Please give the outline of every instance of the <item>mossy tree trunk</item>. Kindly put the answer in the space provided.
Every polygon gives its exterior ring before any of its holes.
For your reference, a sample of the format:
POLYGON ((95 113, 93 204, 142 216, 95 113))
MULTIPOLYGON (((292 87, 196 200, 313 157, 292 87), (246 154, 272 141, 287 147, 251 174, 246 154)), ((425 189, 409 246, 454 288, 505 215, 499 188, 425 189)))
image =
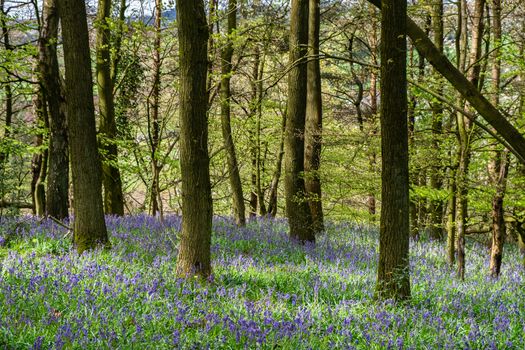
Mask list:
POLYGON ((65 92, 61 82, 58 61, 56 44, 57 40, 59 19, 57 0, 45 0, 43 4, 42 27, 39 40, 39 78, 47 103, 49 115, 49 139, 48 162, 48 173, 46 185, 46 215, 53 217, 60 220, 68 217, 69 197, 69 164, 68 141, 68 128, 66 118, 66 109, 65 92))
POLYGON ((310 208, 306 197, 304 175, 304 144, 306 109, 307 93, 307 64, 306 59, 308 40, 308 11, 309 5, 308 0, 292 0, 291 9, 290 32, 290 45, 289 64, 292 65, 288 75, 288 98, 285 145, 285 183, 286 213, 290 229, 290 237, 301 242, 315 242, 315 233, 310 208))
POLYGON ((179 276, 197 276, 206 277, 211 274, 210 247, 211 243, 212 209, 211 187, 209 169, 207 109, 208 104, 206 91, 208 62, 207 57, 208 28, 203 1, 199 0, 194 1, 176 0, 179 43, 179 62, 181 75, 180 82, 180 153, 182 184, 182 211, 183 219, 179 253, 176 270, 179 276))
POLYGON ((324 219, 322 203, 322 195, 320 173, 322 138, 322 106, 320 60, 317 56, 319 55, 320 10, 320 0, 309 0, 309 7, 308 30, 308 55, 309 57, 307 65, 307 100, 305 130, 305 162, 304 166, 305 176, 305 186, 313 222, 313 228, 316 233, 324 231, 324 219))
POLYGON ((398 300, 410 298, 409 259, 409 186, 408 157, 407 92, 406 59, 406 0, 384 0, 382 8, 381 33, 381 139, 382 161, 382 200, 380 226, 380 234, 379 257, 376 292, 379 298, 392 298, 398 300))
MULTIPOLYGON (((459 164, 457 172, 457 211, 456 215, 457 231, 457 256, 458 268, 457 266, 458 277, 463 280, 465 276, 465 243, 466 225, 468 214, 468 202, 467 198, 468 192, 468 172, 470 163, 471 151, 471 134, 473 122, 462 115, 458 115, 458 136, 460 151, 459 164)), ((485 0, 476 0, 473 17, 473 21, 469 63, 468 79, 471 84, 479 90, 479 81, 481 69, 480 61, 481 55, 481 48, 483 33, 483 16, 485 5, 485 0)))
POLYGON ((97 22, 96 27, 97 32, 96 43, 96 72, 100 119, 99 131, 100 129, 100 147, 102 151, 102 178, 104 190, 104 209, 106 214, 120 215, 124 215, 124 203, 120 171, 117 164, 118 158, 118 148, 116 143, 117 133, 117 129, 115 117, 115 111, 113 85, 113 80, 111 74, 111 32, 110 28, 111 10, 111 0, 98 0, 97 22))
POLYGON ((93 98, 93 89, 88 31, 85 3, 83 0, 59 0, 60 15, 64 48, 68 133, 73 185, 74 229, 74 242, 79 253, 101 246, 109 246, 109 242, 104 217, 102 197, 102 182, 101 165, 97 146, 95 112, 93 98))

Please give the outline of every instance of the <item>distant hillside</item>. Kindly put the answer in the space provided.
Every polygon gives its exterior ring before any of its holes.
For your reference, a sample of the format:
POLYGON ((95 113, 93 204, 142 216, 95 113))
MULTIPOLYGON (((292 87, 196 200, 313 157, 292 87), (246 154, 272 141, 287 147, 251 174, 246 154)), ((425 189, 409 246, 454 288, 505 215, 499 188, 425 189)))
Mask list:
POLYGON ((163 12, 163 18, 168 19, 166 20, 172 21, 176 20, 176 12, 175 8, 173 9, 167 10, 163 12))
MULTIPOLYGON (((162 18, 163 16, 164 21, 166 21, 171 22, 176 20, 176 12, 175 8, 163 11, 162 18)), ((143 23, 149 24, 153 24, 154 22, 154 18, 153 14, 146 14, 142 19, 143 23)), ((139 20, 140 22, 140 17, 132 17, 132 21, 136 21, 139 20)))

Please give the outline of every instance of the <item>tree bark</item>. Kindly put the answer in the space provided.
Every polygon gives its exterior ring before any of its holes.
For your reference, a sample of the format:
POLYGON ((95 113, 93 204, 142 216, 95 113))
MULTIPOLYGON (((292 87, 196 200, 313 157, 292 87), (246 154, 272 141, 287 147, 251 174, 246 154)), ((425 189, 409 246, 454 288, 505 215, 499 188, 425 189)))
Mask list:
POLYGON ((308 0, 292 0, 291 9, 290 32, 290 47, 289 64, 294 66, 289 70, 288 81, 288 98, 285 145, 285 183, 286 213, 290 229, 290 237, 301 242, 315 242, 315 235, 310 208, 306 197, 304 175, 304 143, 307 89, 307 68, 306 57, 308 41, 308 0))
POLYGON ((321 233, 324 229, 324 219, 322 201, 321 181, 319 172, 321 159, 322 135, 322 106, 320 61, 318 57, 319 53, 320 13, 320 0, 309 0, 308 37, 308 54, 310 57, 307 64, 307 100, 305 130, 305 185, 315 233, 321 233))
POLYGON ((60 16, 62 24, 62 30, 65 66, 68 128, 69 144, 73 182, 74 212, 74 241, 79 255, 86 250, 102 246, 110 247, 104 217, 102 197, 102 190, 101 167, 97 145, 95 113, 93 98, 93 89, 88 31, 85 4, 83 0, 59 0, 60 16))
POLYGON ((179 58, 181 75, 180 86, 180 126, 181 130, 180 151, 182 186, 182 211, 183 219, 179 253, 176 270, 179 276, 195 276, 208 277, 211 273, 210 250, 211 242, 212 208, 211 186, 209 172, 207 109, 207 96, 206 92, 208 61, 207 52, 208 30, 203 0, 192 1, 176 0, 179 41, 179 58))
POLYGON ((159 212, 160 206, 160 166, 158 161, 160 144, 160 121, 159 117, 160 91, 161 57, 160 58, 161 32, 162 8, 162 0, 155 0, 155 35, 153 51, 153 86, 151 96, 150 111, 148 111, 148 127, 151 156, 151 160, 152 180, 150 194, 150 213, 153 217, 159 212))
MULTIPOLYGON (((468 190, 468 172, 470 163, 471 151, 470 146, 471 142, 470 138, 472 126, 472 121, 462 115, 458 115, 458 130, 460 149, 459 166, 457 172, 457 216, 456 220, 457 224, 457 242, 458 270, 458 275, 463 281, 465 274, 465 245, 466 223, 468 215, 468 204, 467 200, 468 190)), ((475 5, 475 9, 473 18, 472 35, 469 63, 470 68, 467 73, 469 82, 475 87, 479 88, 479 76, 481 71, 481 67, 479 63, 481 56, 481 48, 483 32, 483 15, 485 4, 485 0, 476 0, 475 5)))
POLYGON ((382 200, 380 226, 379 260, 377 277, 376 294, 378 298, 392 298, 398 300, 410 298, 409 259, 409 182, 408 159, 407 91, 406 62, 406 0, 384 0, 382 10, 381 33, 381 123, 382 177, 382 200))
MULTIPOLYGON (((440 152, 441 146, 441 137, 443 130, 443 106, 441 101, 434 101, 431 106, 432 110, 432 143, 435 153, 435 157, 432 163, 432 172, 430 178, 430 185, 433 190, 440 191, 443 186, 443 176, 442 161, 440 152)), ((430 238, 438 240, 443 240, 443 200, 432 198, 429 203, 430 225, 430 238)), ((432 5, 431 17, 434 43, 442 55, 443 53, 444 36, 443 21, 443 0, 436 0, 432 5)), ((443 82, 437 71, 435 71, 435 78, 437 82, 436 90, 441 96, 443 93, 443 82)))
POLYGON ((256 91, 255 89, 256 103, 255 107, 256 115, 256 181, 255 185, 256 185, 257 200, 260 216, 265 216, 267 213, 264 197, 264 192, 262 188, 262 178, 264 171, 264 161, 261 155, 262 153, 261 129, 263 96, 263 78, 265 69, 266 55, 266 51, 263 51, 262 57, 260 58, 259 71, 258 69, 257 82, 255 83, 256 91))
POLYGON ((281 175, 282 169, 282 164, 284 156, 284 145, 286 125, 286 117, 284 116, 282 121, 281 134, 281 139, 274 172, 270 186, 269 193, 268 209, 268 213, 271 217, 275 217, 277 213, 278 205, 278 187, 281 175))
MULTIPOLYGON (((48 148, 39 153, 35 153, 32 158, 32 172, 31 191, 33 206, 33 214, 39 216, 44 216, 46 211, 45 208, 45 181, 47 176, 48 154, 48 148)), ((36 123, 36 128, 44 128, 48 129, 49 125, 49 121, 45 99, 45 96, 42 87, 39 86, 37 91, 35 93, 35 110, 38 117, 36 123)), ((44 133, 40 131, 35 137, 34 145, 37 147, 41 147, 44 142, 44 133)))
MULTIPOLYGON (((11 133, 11 127, 13 115, 13 95, 11 83, 7 82, 4 83, 5 105, 5 123, 3 129, 3 137, 0 147, 0 168, 2 172, 0 175, 3 179, 5 176, 5 166, 9 158, 9 147, 8 143, 11 133)), ((5 9, 5 0, 0 0, 0 26, 2 34, 3 45, 6 52, 12 52, 13 48, 10 43, 9 29, 6 22, 7 13, 5 9)))
POLYGON ((69 165, 68 142, 68 128, 66 118, 66 109, 65 92, 61 82, 56 45, 58 33, 59 16, 58 11, 58 4, 56 0, 45 0, 43 6, 43 14, 42 29, 39 40, 39 77, 46 97, 49 113, 49 128, 48 173, 46 188, 46 215, 61 220, 69 216, 68 208, 69 204, 69 165))
POLYGON ((229 0, 227 9, 228 13, 227 42, 225 47, 221 53, 221 72, 222 76, 221 83, 221 116, 222 134, 224 141, 224 145, 226 152, 228 167, 230 185, 232 193, 233 209, 234 217, 237 225, 242 226, 246 225, 245 212, 245 208, 242 185, 236 153, 235 145, 233 141, 231 126, 231 98, 230 81, 232 72, 233 38, 236 30, 237 14, 237 0, 229 0))
POLYGON ((118 158, 118 148, 116 143, 117 131, 115 116, 114 94, 113 90, 114 86, 111 74, 111 32, 110 28, 111 8, 111 0, 98 0, 96 52, 96 68, 97 86, 99 101, 100 125, 99 125, 102 155, 102 177, 104 192, 104 209, 106 214, 119 215, 124 215, 124 203, 120 171, 117 164, 118 158))
MULTIPOLYGON (((494 278, 498 278, 500 274, 502 262, 506 230, 504 218, 504 198, 506 190, 506 183, 510 160, 508 156, 508 151, 496 147, 489 171, 492 182, 496 189, 495 193, 492 200, 492 242, 490 262, 490 275, 494 278)), ((495 47, 493 53, 492 80, 492 104, 497 107, 499 104, 499 99, 501 75, 501 66, 500 47, 502 39, 501 10, 501 0, 493 0, 492 4, 493 16, 492 30, 494 39, 495 47)))

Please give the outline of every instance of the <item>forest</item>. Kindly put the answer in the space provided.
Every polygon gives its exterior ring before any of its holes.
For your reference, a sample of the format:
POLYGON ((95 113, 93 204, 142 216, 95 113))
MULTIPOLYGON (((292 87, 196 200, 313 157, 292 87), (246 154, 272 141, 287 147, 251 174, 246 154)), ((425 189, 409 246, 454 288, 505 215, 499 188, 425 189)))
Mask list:
POLYGON ((163 0, 0 0, 0 349, 420 349, 525 349, 525 9, 523 0, 163 0))

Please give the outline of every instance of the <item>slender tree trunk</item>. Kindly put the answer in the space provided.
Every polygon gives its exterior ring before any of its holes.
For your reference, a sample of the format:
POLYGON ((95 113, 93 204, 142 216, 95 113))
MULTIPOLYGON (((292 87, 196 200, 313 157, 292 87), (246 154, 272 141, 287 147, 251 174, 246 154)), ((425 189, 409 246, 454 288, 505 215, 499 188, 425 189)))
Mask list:
POLYGON ((264 171, 264 161, 261 155, 262 153, 261 127, 262 117, 263 91, 263 80, 266 58, 266 52, 264 51, 260 61, 256 85, 256 136, 256 187, 257 199, 259 210, 259 215, 265 216, 267 213, 264 197, 264 192, 262 188, 262 178, 264 171))
POLYGON ((259 151, 258 147, 257 136, 259 132, 256 127, 260 126, 255 119, 257 118, 258 104, 258 88, 257 81, 259 78, 261 59, 261 54, 259 46, 256 46, 254 55, 254 59, 252 71, 253 82, 252 83, 252 97, 251 95, 252 104, 250 107, 249 117, 250 121, 250 129, 249 133, 250 143, 251 171, 251 180, 250 203, 250 217, 253 218, 257 216, 258 200, 257 180, 258 178, 258 159, 259 151))
POLYGON ((382 199, 380 229, 379 259, 376 292, 379 298, 405 299, 410 297, 409 261, 409 192, 407 102, 406 49, 406 0, 384 0, 382 10, 381 33, 381 136, 382 162, 382 199))
POLYGON ((317 57, 319 53, 320 11, 320 0, 309 0, 308 44, 309 54, 309 59, 307 65, 307 103, 305 129, 305 186, 313 222, 313 227, 316 233, 324 231, 324 222, 320 173, 322 138, 322 106, 320 61, 317 57))
MULTIPOLYGON (((421 229, 424 229, 426 214, 426 204, 424 199, 416 195, 415 198, 410 198, 409 206, 410 228, 410 236, 415 240, 419 239, 421 229)), ((408 134, 409 150, 414 154, 416 154, 417 150, 415 134, 416 134, 416 115, 417 97, 414 93, 409 99, 408 108, 408 134)), ((422 186, 426 185, 426 172, 417 166, 411 175, 411 182, 412 186, 422 186)), ((425 60, 422 54, 418 52, 418 69, 417 80, 422 81, 425 76, 425 60)), ((410 51, 410 60, 413 61, 415 49, 412 47, 410 51)), ((427 24, 427 31, 429 27, 427 24)))
MULTIPOLYGON (((32 160, 32 173, 31 190, 34 215, 43 216, 45 215, 45 182, 47 174, 48 150, 46 149, 41 152, 34 154, 32 160)), ((46 130, 49 126, 49 121, 45 99, 46 100, 43 90, 40 86, 35 93, 35 105, 36 115, 38 116, 36 128, 41 128, 45 126, 46 130)), ((41 147, 44 142, 44 133, 38 133, 35 137, 34 145, 37 147, 41 147)))
POLYGON ((65 92, 61 82, 58 61, 56 44, 57 40, 59 19, 57 0, 45 0, 43 6, 43 12, 42 29, 39 40, 39 77, 46 97, 49 113, 49 131, 48 170, 46 194, 46 215, 61 220, 69 216, 68 208, 69 204, 69 165, 68 142, 68 128, 66 118, 66 109, 65 92))
POLYGON ((278 205, 278 187, 281 175, 282 169, 282 164, 284 156, 284 145, 286 125, 286 117, 283 117, 282 123, 281 134, 281 139, 274 172, 271 183, 269 191, 268 212, 271 217, 275 217, 277 213, 278 205))
MULTIPOLYGON (((443 107, 441 102, 436 101, 432 103, 432 145, 435 151, 435 158, 433 159, 432 172, 430 178, 430 185, 433 190, 440 191, 443 186, 443 174, 442 161, 440 153, 441 145, 441 139, 443 130, 443 107)), ((430 225, 430 237, 439 240, 443 240, 443 200, 431 198, 429 205, 430 225)), ((436 0, 432 5, 432 11, 431 15, 432 21, 432 26, 434 37, 434 43, 440 52, 443 53, 444 36, 443 21, 443 4, 442 0, 436 0)), ((443 87, 444 83, 438 72, 434 70, 434 75, 437 82, 436 90, 441 96, 443 93, 443 87)))
POLYGON ((221 72, 222 76, 221 83, 221 114, 222 134, 227 157, 230 185, 232 193, 233 207, 234 217, 237 225, 244 226, 246 222, 245 215, 245 208, 242 185, 236 153, 235 146, 233 140, 231 126, 231 101, 230 80, 232 72, 233 41, 232 37, 236 31, 237 13, 237 0, 229 0, 228 5, 228 14, 227 43, 221 54, 221 72))
MULTIPOLYGON (((9 82, 4 82, 5 108, 5 122, 3 130, 3 134, 2 143, 0 151, 0 169, 1 171, 0 176, 3 180, 5 176, 5 169, 9 156, 8 146, 7 144, 11 134, 11 127, 13 115, 13 96, 12 87, 9 82)), ((9 29, 6 22, 7 13, 5 7, 5 0, 0 0, 0 25, 2 33, 3 46, 6 52, 12 52, 13 50, 10 41, 9 29)))
POLYGON ((307 68, 306 57, 308 41, 308 0, 292 0, 291 8, 290 33, 290 47, 289 64, 294 66, 290 69, 288 77, 288 100, 285 145, 285 181, 286 213, 290 229, 290 237, 301 242, 315 242, 315 231, 313 225, 311 212, 305 195, 304 166, 304 141, 307 93, 307 68))
MULTIPOLYGON (((447 260, 450 267, 451 267, 455 264, 456 250, 456 227, 455 223, 456 213, 456 205, 457 201, 456 196, 457 191, 456 184, 456 165, 454 164, 449 168, 448 181, 448 190, 449 196, 447 206, 447 260)), ((454 157, 451 153, 450 158, 454 157)))
POLYGON ((151 100, 150 111, 151 117, 148 121, 151 157, 152 181, 150 195, 150 214, 154 217, 159 211, 160 183, 160 166, 158 161, 160 144, 160 122, 159 115, 160 93, 160 84, 161 62, 160 54, 161 36, 162 4, 162 0, 155 0, 155 37, 153 51, 153 88, 151 94, 151 100))
MULTIPOLYGON (((468 171, 471 155, 470 140, 472 125, 472 121, 461 115, 458 118, 458 129, 460 148, 460 152, 459 165, 457 173, 457 187, 458 191, 457 198, 457 235, 458 275, 463 281, 465 274, 465 241, 466 223, 468 215, 468 204, 467 200, 468 190, 468 171)), ((481 48, 483 32, 483 13, 485 5, 485 0, 476 0, 475 5, 475 9, 473 17, 472 36, 469 61, 470 67, 468 74, 468 79, 473 86, 479 87, 479 78, 481 67, 479 63, 481 56, 481 48)), ((467 6, 464 2, 463 6, 467 6)))
POLYGON ((194 1, 176 0, 179 43, 179 58, 181 75, 180 86, 180 122, 181 134, 180 143, 181 147, 180 152, 182 184, 182 210, 183 220, 179 253, 176 270, 178 276, 195 276, 208 277, 211 273, 210 249, 211 243, 212 209, 212 202, 209 169, 208 138, 207 109, 207 95, 206 91, 207 81, 208 58, 207 41, 209 36, 203 0, 194 1))
POLYGON ((66 79, 66 86, 69 145, 71 161, 73 184, 74 210, 74 242, 79 253, 100 246, 109 246, 109 242, 104 217, 102 197, 102 182, 101 165, 97 145, 95 116, 88 31, 85 4, 83 0, 59 0, 60 15, 62 26, 66 79))
MULTIPOLYGON (((493 185, 497 188, 492 200, 492 242, 490 264, 490 273, 492 277, 496 278, 500 275, 506 231, 504 217, 504 198, 506 190, 506 182, 510 162, 507 151, 500 148, 496 147, 489 171, 493 185)), ((495 46, 493 53, 492 80, 492 104, 497 107, 499 104, 501 69, 500 47, 502 39, 501 12, 501 0, 493 0, 492 4, 493 14, 493 19, 492 28, 495 46)))
POLYGON ((96 72, 100 119, 100 123, 99 127, 102 153, 102 177, 104 192, 104 209, 106 214, 119 215, 124 215, 124 203, 121 177, 117 162, 118 160, 118 148, 115 142, 117 137, 117 129, 115 117, 114 92, 113 80, 111 74, 111 32, 110 28, 111 8, 111 0, 98 0, 96 51, 96 72))

